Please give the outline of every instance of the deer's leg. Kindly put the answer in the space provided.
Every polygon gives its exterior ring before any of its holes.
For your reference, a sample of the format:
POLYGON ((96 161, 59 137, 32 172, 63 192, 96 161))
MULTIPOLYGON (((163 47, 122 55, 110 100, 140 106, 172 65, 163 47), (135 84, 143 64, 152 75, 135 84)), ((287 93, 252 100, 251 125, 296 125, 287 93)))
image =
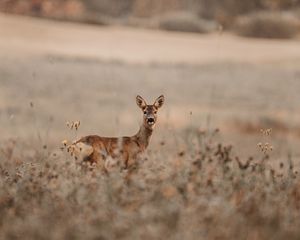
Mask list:
POLYGON ((91 155, 86 156, 83 158, 83 162, 87 162, 92 163, 93 161, 93 156, 92 155, 94 154, 89 154, 91 155))
POLYGON ((122 165, 123 163, 122 169, 127 169, 129 165, 129 163, 130 157, 128 152, 126 151, 124 151, 122 155, 122 165))

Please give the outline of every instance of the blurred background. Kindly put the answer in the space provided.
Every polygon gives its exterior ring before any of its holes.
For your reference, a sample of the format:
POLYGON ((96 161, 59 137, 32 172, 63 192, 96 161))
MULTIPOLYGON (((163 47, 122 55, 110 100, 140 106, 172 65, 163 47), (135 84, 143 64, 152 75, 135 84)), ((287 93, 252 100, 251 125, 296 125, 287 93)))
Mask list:
POLYGON ((241 156, 260 155, 257 143, 265 141, 259 129, 272 128, 273 134, 268 140, 274 147, 273 155, 275 159, 285 158, 289 153, 299 160, 300 120, 299 108, 300 102, 300 0, 294 0, 89 0, 0 0, 0 106, 1 142, 12 138, 29 143, 58 146, 63 138, 92 134, 106 136, 133 135, 138 129, 142 116, 135 103, 135 96, 140 93, 150 104, 162 93, 166 98, 166 103, 159 113, 159 123, 153 137, 153 149, 163 140, 171 147, 175 140, 179 147, 184 142, 190 131, 213 131, 216 127, 220 130, 218 137, 222 141, 234 145, 236 154, 241 156), (82 125, 76 136, 69 136, 65 122, 80 120, 82 125))

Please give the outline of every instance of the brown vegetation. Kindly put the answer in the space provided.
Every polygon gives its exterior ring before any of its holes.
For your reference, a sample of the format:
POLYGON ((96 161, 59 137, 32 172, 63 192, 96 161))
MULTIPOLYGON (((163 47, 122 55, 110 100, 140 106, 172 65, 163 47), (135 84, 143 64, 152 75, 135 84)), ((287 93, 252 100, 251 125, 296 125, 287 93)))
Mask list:
POLYGON ((190 14, 186 12, 187 13, 175 13, 167 15, 161 18, 159 25, 159 28, 164 30, 173 31, 189 32, 200 33, 206 33, 208 32, 216 29, 216 24, 213 23, 215 22, 200 19, 196 16, 192 14, 190 14))
POLYGON ((86 167, 75 164, 74 160, 52 149, 33 149, 17 141, 11 141, 1 147, 0 177, 0 215, 0 239, 92 239, 179 239, 235 239, 298 239, 300 226, 299 218, 300 196, 299 180, 291 158, 287 159, 277 167, 272 167, 269 163, 268 156, 262 153, 261 158, 244 160, 234 156, 232 147, 215 142, 212 137, 214 132, 191 131, 183 151, 177 152, 174 147, 172 152, 167 150, 168 140, 158 149, 154 149, 140 161, 139 167, 133 172, 130 179, 124 178, 126 172, 113 172, 108 175, 103 175, 96 166, 86 167), (31 154, 25 153, 31 150, 31 154))
POLYGON ((58 0, 29 0, 31 1, 23 0, 18 0, 14 1, 10 0, 0 2, 0 8, 5 12, 10 12, 18 14, 32 15, 48 17, 59 18, 67 18, 76 17, 83 14, 84 8, 83 4, 78 0, 66 0, 62 1, 58 0))
POLYGON ((156 27, 167 30, 189 32, 203 33, 212 30, 216 30, 215 25, 220 25, 225 29, 229 29, 236 25, 236 19, 240 19, 238 23, 237 31, 240 35, 254 37, 281 38, 289 38, 295 35, 295 28, 288 19, 278 18, 278 15, 269 14, 269 12, 285 10, 297 14, 296 8, 300 6, 299 0, 259 0, 251 1, 229 0, 220 1, 216 0, 203 0, 199 1, 191 0, 186 1, 180 0, 84 0, 5 0, 0 3, 0 11, 64 20, 68 20, 96 24, 121 24, 144 27, 156 27), (264 11, 268 14, 254 14, 259 11, 264 11), (160 20, 158 24, 152 24, 158 17, 160 20), (248 16, 241 20, 240 16, 248 16), (204 21, 204 19, 208 20, 211 22, 204 21))
POLYGON ((239 35, 247 37, 268 38, 291 38, 295 36, 295 35, 299 33, 299 22, 294 18, 290 16, 285 16, 284 14, 276 13, 263 12, 259 13, 255 13, 248 16, 242 17, 237 21, 236 25, 235 30, 239 35))
POLYGON ((73 24, 58 24, 48 21, 9 16, 1 17, 0 84, 0 123, 1 127, 0 154, 0 239, 148 239, 246 239, 266 240, 299 239, 300 231, 299 140, 299 136, 290 138, 291 133, 299 123, 300 82, 298 41, 252 41, 225 35, 221 37, 178 34, 168 34, 156 31, 140 31, 114 28, 102 29, 73 24), (80 129, 82 135, 97 133, 101 135, 117 136, 130 134, 137 129, 138 115, 131 99, 139 91, 149 98, 162 91, 169 99, 159 116, 159 126, 146 154, 141 159, 129 178, 126 171, 113 171, 106 175, 101 172, 98 165, 79 164, 66 153, 59 150, 59 141, 67 134, 63 124, 69 119, 81 119, 67 124, 71 128, 80 129), (250 129, 253 134, 245 134, 238 124, 228 125, 234 119, 241 119, 245 122, 254 122, 250 129), (196 56, 203 56, 204 61, 190 61, 183 53, 196 56), (180 46, 188 46, 177 56, 180 46), (174 44, 172 36, 179 36, 174 44), (260 127, 268 128, 260 134, 260 127), (209 55, 216 50, 219 55, 209 55), (142 55, 147 51, 154 55, 142 55), (106 47, 110 54, 105 56, 106 47), (221 128, 212 130, 213 125, 221 128), (270 54, 276 48, 276 55, 270 54), (178 64, 170 64, 170 59, 178 64), (207 38, 204 42, 198 41, 207 38))

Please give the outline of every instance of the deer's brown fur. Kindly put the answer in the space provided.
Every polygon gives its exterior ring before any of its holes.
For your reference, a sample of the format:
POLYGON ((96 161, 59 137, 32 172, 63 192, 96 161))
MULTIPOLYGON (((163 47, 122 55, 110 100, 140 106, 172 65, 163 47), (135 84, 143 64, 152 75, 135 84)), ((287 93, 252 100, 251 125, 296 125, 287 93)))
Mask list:
POLYGON ((130 137, 103 137, 95 135, 91 135, 83 137, 77 141, 73 144, 78 150, 76 155, 81 155, 82 161, 87 161, 91 163, 101 163, 106 169, 106 162, 108 158, 117 159, 119 164, 125 169, 134 164, 139 154, 143 153, 149 145, 150 138, 152 134, 157 118, 157 112, 159 108, 163 105, 164 101, 164 96, 162 95, 157 98, 153 105, 147 105, 146 101, 142 97, 138 96, 136 98, 136 102, 137 104, 143 112, 143 122, 138 132, 134 135, 130 137))

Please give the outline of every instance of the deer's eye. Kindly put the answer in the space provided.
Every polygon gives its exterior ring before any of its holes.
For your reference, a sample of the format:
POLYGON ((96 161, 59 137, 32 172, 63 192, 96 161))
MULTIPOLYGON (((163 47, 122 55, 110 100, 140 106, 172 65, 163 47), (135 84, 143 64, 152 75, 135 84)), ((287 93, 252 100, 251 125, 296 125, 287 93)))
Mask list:
POLYGON ((154 114, 157 114, 157 111, 155 111, 154 114))

